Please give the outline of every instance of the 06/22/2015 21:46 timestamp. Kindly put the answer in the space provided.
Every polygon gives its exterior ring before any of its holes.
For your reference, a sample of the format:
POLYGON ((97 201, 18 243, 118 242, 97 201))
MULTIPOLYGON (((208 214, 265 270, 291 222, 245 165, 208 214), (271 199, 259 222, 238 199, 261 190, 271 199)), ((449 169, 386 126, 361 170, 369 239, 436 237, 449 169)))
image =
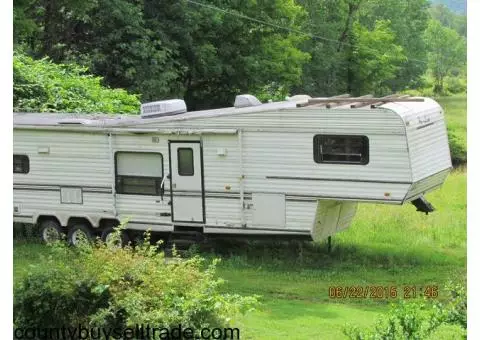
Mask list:
POLYGON ((350 286, 330 286, 328 292, 329 298, 334 299, 364 298, 365 299, 394 299, 401 298, 405 299, 420 298, 426 297, 427 298, 438 298, 438 286, 434 285, 405 285, 399 286, 377 285, 352 285, 350 286))

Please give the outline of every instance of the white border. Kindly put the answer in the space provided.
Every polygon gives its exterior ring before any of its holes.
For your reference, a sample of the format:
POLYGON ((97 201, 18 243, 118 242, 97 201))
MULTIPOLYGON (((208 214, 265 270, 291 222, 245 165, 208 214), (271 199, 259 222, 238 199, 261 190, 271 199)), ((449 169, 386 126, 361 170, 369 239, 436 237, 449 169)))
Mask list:
POLYGON ((469 0, 467 12, 468 17, 467 21, 468 37, 467 47, 468 63, 468 92, 470 96, 467 107, 468 114, 467 133, 468 157, 468 174, 467 178, 468 184, 467 195, 468 199, 467 216, 467 260, 468 282, 467 286, 468 302, 468 336, 472 339, 480 339, 480 324, 478 321, 478 316, 480 312, 479 303, 480 294, 477 288, 480 286, 479 271, 479 265, 480 261, 479 252, 480 248, 478 242, 480 239, 480 230, 478 225, 479 219, 479 205, 480 201, 476 192, 480 187, 480 183, 478 175, 479 167, 479 163, 478 153, 476 149, 479 145, 480 134, 473 129, 480 126, 480 118, 479 120, 480 106, 477 97, 480 91, 478 77, 480 73, 478 63, 480 56, 478 42, 478 37, 474 37, 479 33, 479 21, 477 16, 480 12, 480 1, 476 0, 469 0))
POLYGON ((12 256, 13 252, 13 231, 12 224, 13 220, 12 211, 13 207, 12 174, 12 128, 13 124, 12 115, 13 82, 12 78, 13 24, 13 3, 10 1, 1 1, 0 22, 1 41, 0 58, 1 66, 0 70, 1 88, 0 92, 2 107, 2 124, 0 124, 1 149, 2 163, 5 166, 0 167, 1 173, 0 190, 0 206, 2 219, 0 249, 0 256, 2 260, 2 279, 0 280, 1 302, 2 300, 0 318, 1 322, 0 326, 4 337, 13 338, 13 260, 12 256))
MULTIPOLYGON (((480 134, 474 130, 474 133, 468 133, 468 146, 469 152, 468 201, 470 208, 467 215, 468 227, 468 326, 469 338, 475 339, 480 337, 480 323, 476 322, 476 316, 480 315, 479 301, 480 293, 476 287, 480 287, 479 270, 478 266, 480 262, 479 249, 480 231, 478 223, 479 219, 479 205, 480 201, 476 192, 480 187, 478 175, 478 155, 476 150, 479 143, 480 134)), ((3 164, 11 164, 12 142, 12 92, 13 10, 12 1, 1 1, 0 26, 2 34, 0 54, 2 87, 0 92, 2 107, 2 122, 0 129, 1 145, 3 164)), ((12 286, 13 281, 12 244, 12 168, 4 166, 0 168, 2 172, 1 181, 1 191, 2 233, 0 249, 2 261, 1 299, 2 303, 0 318, 2 328, 7 335, 12 329, 12 307, 13 303, 12 286)), ((480 95, 479 82, 477 77, 480 73, 478 63, 480 57, 476 35, 479 31, 479 21, 475 14, 480 14, 480 0, 469 0, 468 6, 468 92, 475 98, 480 95)), ((480 127, 480 106, 478 101, 468 100, 468 127, 473 128, 480 127)))

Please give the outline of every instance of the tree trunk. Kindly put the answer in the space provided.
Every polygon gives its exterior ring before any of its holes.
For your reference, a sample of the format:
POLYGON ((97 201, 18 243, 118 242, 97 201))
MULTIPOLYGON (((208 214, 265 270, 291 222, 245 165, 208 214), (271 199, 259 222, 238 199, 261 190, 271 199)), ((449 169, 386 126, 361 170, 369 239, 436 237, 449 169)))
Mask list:
POLYGON ((337 52, 340 51, 343 44, 346 40, 348 40, 350 34, 354 16, 358 9, 359 9, 360 3, 362 1, 358 1, 358 2, 354 0, 353 2, 349 2, 348 5, 348 13, 346 22, 345 27, 343 31, 338 40, 339 44, 337 48, 337 52))
POLYGON ((339 44, 337 48, 337 52, 340 52, 342 46, 346 46, 347 56, 346 84, 346 89, 347 93, 352 93, 354 89, 353 88, 353 84, 355 76, 354 74, 353 65, 354 60, 353 55, 354 42, 352 38, 352 28, 354 17, 360 6, 361 0, 353 0, 348 3, 348 13, 346 22, 345 27, 343 31, 338 40, 339 44))
POLYGON ((42 55, 48 55, 53 58, 52 51, 54 45, 53 40, 55 36, 55 11, 56 5, 55 0, 44 0, 45 7, 45 11, 43 23, 44 29, 43 33, 42 46, 42 55))

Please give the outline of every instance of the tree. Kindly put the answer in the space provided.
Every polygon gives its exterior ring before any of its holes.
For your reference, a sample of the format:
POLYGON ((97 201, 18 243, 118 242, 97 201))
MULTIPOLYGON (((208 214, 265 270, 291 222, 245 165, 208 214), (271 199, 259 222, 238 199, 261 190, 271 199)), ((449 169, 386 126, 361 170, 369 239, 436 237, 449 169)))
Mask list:
POLYGON ((142 94, 142 99, 147 101, 180 95, 179 84, 182 71, 180 63, 176 59, 179 52, 175 50, 176 44, 172 43, 170 38, 161 32, 156 32, 148 27, 144 12, 144 1, 108 0, 99 0, 99 4, 95 11, 90 14, 91 19, 85 29, 89 36, 77 43, 71 44, 82 53, 89 56, 91 68, 94 73, 103 76, 108 84, 113 87, 124 88, 133 92, 142 94))
POLYGON ((351 81, 352 93, 357 94, 374 93, 382 95, 388 94, 391 90, 389 82, 395 78, 402 64, 406 59, 402 46, 395 44, 395 35, 391 29, 389 21, 380 20, 376 22, 374 29, 370 30, 359 23, 354 24, 353 30, 355 45, 353 52, 353 56, 350 67, 353 74, 351 81))
POLYGON ((429 4, 427 0, 371 0, 367 1, 355 0, 301 0, 302 4, 308 12, 308 19, 303 29, 314 33, 318 32, 319 38, 314 38, 304 43, 304 49, 312 55, 311 62, 304 66, 302 85, 297 87, 294 91, 318 95, 333 95, 346 92, 353 93, 361 93, 366 91, 378 93, 392 92, 418 86, 426 69, 426 56, 424 40, 420 38, 426 28, 428 17, 427 11, 429 4), (367 71, 358 67, 359 63, 365 66, 377 64, 382 66, 381 71, 372 73, 372 77, 365 77, 367 71), (395 57, 391 52, 397 52, 400 46, 402 52, 395 57), (361 58, 369 58, 363 62, 361 58), (379 27, 378 22, 384 22, 379 27), (380 38, 375 42, 370 40, 380 38), (381 83, 381 90, 377 87, 381 83))
POLYGON ((444 81, 445 77, 453 72, 459 73, 461 69, 465 67, 466 63, 466 43, 465 38, 459 36, 457 32, 452 29, 445 27, 438 21, 433 19, 429 21, 427 30, 425 32, 424 37, 428 50, 428 64, 435 81, 434 88, 435 93, 444 93, 444 81))
POLYGON ((467 37, 467 19, 466 15, 459 14, 452 12, 449 8, 442 4, 437 4, 432 6, 429 10, 430 16, 431 14, 432 19, 438 20, 442 25, 450 28, 455 30, 458 34, 464 37, 467 37))
MULTIPOLYGON (((88 0, 80 2, 72 0, 20 0, 29 2, 29 6, 17 6, 17 11, 25 17, 32 20, 38 29, 36 34, 25 34, 15 37, 20 43, 29 44, 29 52, 36 57, 50 56, 55 62, 72 62, 87 66, 96 74, 101 75, 109 86, 124 88, 142 94, 142 100, 156 100, 169 97, 184 97, 190 109, 223 106, 231 103, 235 94, 242 92, 254 92, 274 82, 288 88, 300 82, 303 64, 308 61, 309 55, 297 48, 305 38, 288 30, 298 28, 304 14, 302 7, 297 5, 294 0, 278 0, 274 2, 254 2, 246 0, 227 2, 219 0, 201 1, 200 5, 182 0, 178 1, 134 0, 88 0), (287 28, 287 30, 263 24, 247 18, 256 18, 262 21, 287 28)), ((24 20, 16 20, 24 27, 24 20)))
POLYGON ((31 38, 35 35, 39 28, 33 18, 29 13, 29 9, 31 6, 34 0, 15 0, 13 11, 13 18, 14 40, 14 44, 17 45, 21 41, 32 40, 31 38))
POLYGON ((182 1, 178 5, 185 4, 179 12, 184 14, 175 16, 180 20, 172 24, 170 13, 160 9, 157 2, 152 1, 154 8, 149 11, 151 28, 156 32, 162 32, 178 43, 178 59, 184 71, 182 77, 185 91, 184 97, 190 109, 198 109, 231 105, 235 95, 244 92, 257 92, 265 85, 277 83, 287 88, 300 82, 303 64, 308 61, 309 55, 299 50, 299 45, 305 38, 289 31, 268 25, 269 24, 279 25, 291 29, 297 29, 304 13, 303 9, 292 0, 278 0, 274 2, 255 2, 242 0, 234 2, 210 1, 207 7, 182 1), (256 19, 266 22, 267 24, 259 23, 256 19), (167 27, 164 22, 171 23, 167 27))
POLYGON ((409 88, 414 88, 421 85, 421 76, 425 73, 427 60, 425 42, 421 38, 426 28, 429 17, 428 9, 430 5, 429 0, 371 0, 363 2, 359 12, 359 22, 370 30, 374 29, 378 20, 385 20, 390 22, 389 28, 394 35, 394 39, 391 43, 403 47, 403 53, 406 58, 398 68, 396 76, 388 80, 385 84, 394 92, 409 88))
POLYGON ((347 0, 303 0, 299 1, 308 13, 308 18, 303 22, 302 31, 313 33, 313 37, 302 44, 302 49, 310 54, 312 59, 303 66, 302 83, 294 88, 294 93, 305 93, 315 96, 335 95, 347 91, 348 46, 347 42, 355 15, 356 2, 350 2, 347 0))

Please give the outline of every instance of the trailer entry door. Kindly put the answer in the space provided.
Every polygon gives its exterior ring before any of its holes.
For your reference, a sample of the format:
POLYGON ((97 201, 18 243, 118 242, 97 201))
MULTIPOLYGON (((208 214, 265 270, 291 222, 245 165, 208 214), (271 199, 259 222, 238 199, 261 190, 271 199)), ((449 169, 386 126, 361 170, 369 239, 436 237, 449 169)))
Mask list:
POLYGON ((169 141, 170 160, 171 188, 172 221, 176 222, 201 223, 205 223, 204 214, 204 199, 202 147, 200 141, 169 141))

